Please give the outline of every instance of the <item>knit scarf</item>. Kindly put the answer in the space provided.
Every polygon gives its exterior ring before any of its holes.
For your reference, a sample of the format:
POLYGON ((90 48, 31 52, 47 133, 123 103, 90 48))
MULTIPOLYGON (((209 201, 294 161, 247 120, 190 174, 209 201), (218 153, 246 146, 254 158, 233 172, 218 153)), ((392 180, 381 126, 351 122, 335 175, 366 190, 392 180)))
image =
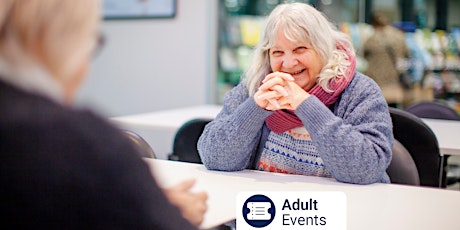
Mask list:
MULTIPOLYGON (((345 51, 348 57, 350 64, 347 68, 344 75, 339 77, 334 78, 328 83, 329 88, 333 92, 327 92, 318 84, 308 91, 309 94, 314 95, 324 104, 328 107, 337 101, 343 91, 348 85, 351 81, 354 75, 356 68, 356 62, 355 55, 351 52, 345 47, 341 44, 337 44, 337 48, 345 51)), ((302 121, 295 115, 294 111, 290 110, 276 110, 273 114, 266 118, 265 122, 270 130, 276 133, 283 133, 294 128, 303 126, 302 121)))

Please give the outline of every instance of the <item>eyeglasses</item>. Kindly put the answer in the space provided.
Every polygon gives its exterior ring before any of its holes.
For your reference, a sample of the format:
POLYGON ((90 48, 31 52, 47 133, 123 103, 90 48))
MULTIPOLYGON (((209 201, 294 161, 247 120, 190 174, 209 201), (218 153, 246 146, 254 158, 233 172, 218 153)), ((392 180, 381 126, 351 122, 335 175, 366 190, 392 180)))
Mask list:
POLYGON ((99 33, 96 39, 96 43, 93 49, 92 53, 92 57, 94 58, 98 56, 101 52, 106 42, 106 38, 104 34, 103 33, 99 33))

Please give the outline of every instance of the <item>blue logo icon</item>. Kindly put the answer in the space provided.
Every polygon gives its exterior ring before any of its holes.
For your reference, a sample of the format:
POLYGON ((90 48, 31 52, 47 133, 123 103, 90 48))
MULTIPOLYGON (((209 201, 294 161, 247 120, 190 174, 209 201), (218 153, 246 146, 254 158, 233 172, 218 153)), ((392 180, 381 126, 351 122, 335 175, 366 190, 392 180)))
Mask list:
POLYGON ((242 209, 242 213, 245 220, 247 224, 252 225, 250 226, 259 228, 268 226, 273 220, 275 216, 275 206, 272 200, 266 196, 258 194, 260 195, 255 195, 248 198, 245 202, 242 209))

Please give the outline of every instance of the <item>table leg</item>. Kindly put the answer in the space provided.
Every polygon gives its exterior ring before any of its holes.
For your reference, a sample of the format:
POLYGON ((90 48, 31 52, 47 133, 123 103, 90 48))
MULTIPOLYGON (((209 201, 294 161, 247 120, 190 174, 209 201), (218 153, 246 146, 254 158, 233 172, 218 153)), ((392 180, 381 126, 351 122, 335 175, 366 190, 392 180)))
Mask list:
POLYGON ((439 187, 441 188, 445 187, 445 183, 444 182, 446 178, 444 176, 444 162, 445 158, 444 155, 441 155, 440 158, 440 162, 439 179, 439 187))

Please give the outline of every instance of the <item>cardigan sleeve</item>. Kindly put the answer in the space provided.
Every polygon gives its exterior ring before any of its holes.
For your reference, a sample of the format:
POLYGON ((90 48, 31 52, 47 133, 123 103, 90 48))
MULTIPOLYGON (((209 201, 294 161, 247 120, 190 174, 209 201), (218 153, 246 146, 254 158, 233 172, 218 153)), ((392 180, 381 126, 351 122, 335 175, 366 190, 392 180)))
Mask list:
POLYGON ((386 170, 391 160, 391 147, 393 142, 392 123, 386 102, 375 82, 362 75, 358 74, 353 82, 347 88, 342 95, 340 101, 336 104, 333 112, 322 104, 319 99, 313 96, 304 101, 296 111, 312 138, 326 167, 338 181, 359 184, 368 184, 378 182, 389 182, 386 170))
POLYGON ((207 168, 212 170, 231 171, 243 170, 248 167, 251 159, 256 153, 262 131, 262 127, 266 117, 273 113, 257 106, 253 98, 248 95, 248 91, 242 82, 225 95, 223 108, 216 118, 206 126, 198 142, 198 150, 203 163, 207 168))

